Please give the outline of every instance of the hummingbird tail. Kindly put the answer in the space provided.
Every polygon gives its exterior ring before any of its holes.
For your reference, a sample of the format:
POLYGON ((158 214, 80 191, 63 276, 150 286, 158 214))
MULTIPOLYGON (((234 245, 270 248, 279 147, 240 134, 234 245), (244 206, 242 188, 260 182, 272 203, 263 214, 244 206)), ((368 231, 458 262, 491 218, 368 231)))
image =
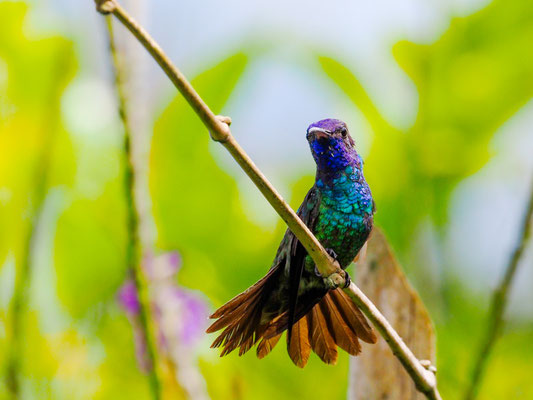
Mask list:
MULTIPOLYGON (((298 367, 303 368, 307 363, 312 349, 326 364, 336 364, 338 355, 337 345, 353 356, 361 352, 360 340, 370 343, 375 343, 377 339, 372 329, 359 309, 340 288, 327 292, 323 297, 304 304, 304 300, 300 303, 290 340, 287 336, 287 347, 290 358, 298 367)), ((222 333, 216 338, 211 347, 223 347, 221 357, 238 348, 240 356, 257 344, 257 358, 263 358, 276 346, 282 334, 288 328, 288 311, 277 315, 264 313, 264 308, 271 292, 278 280, 282 268, 272 268, 267 275, 251 287, 225 304, 212 314, 211 318, 217 319, 206 331, 210 333, 223 329, 222 333)))
MULTIPOLYGON (((268 297, 277 281, 278 276, 281 272, 281 268, 272 268, 267 275, 245 291, 226 303, 212 314, 209 318, 217 319, 205 332, 210 333, 223 329, 222 333, 216 338, 211 347, 214 348, 223 346, 221 357, 240 347, 239 352, 239 356, 248 351, 262 336, 271 321, 263 321, 263 309, 268 297)), ((275 341, 271 339, 272 347, 275 345, 275 341)))
MULTIPOLYGON (((372 329, 359 309, 340 288, 329 292, 302 317, 293 325, 290 343, 287 343, 289 356, 297 367, 303 368, 306 364, 312 349, 326 364, 335 364, 337 360, 337 345, 351 355, 358 355, 361 350, 359 339, 369 343, 375 343, 377 338, 372 329)), ((286 313, 272 321, 257 348, 257 354, 260 359, 266 356, 278 342, 282 332, 287 328, 287 318, 286 313)))

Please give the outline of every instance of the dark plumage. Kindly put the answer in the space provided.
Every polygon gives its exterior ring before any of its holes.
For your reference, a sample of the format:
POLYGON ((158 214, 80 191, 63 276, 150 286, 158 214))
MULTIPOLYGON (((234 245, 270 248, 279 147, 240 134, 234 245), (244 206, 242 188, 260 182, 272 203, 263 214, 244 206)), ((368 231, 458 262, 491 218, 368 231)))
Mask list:
MULTIPOLYGON (((288 329, 287 342, 289 356, 298 367, 305 367, 312 349, 325 363, 334 364, 337 359, 337 345, 352 355, 357 355, 361 350, 359 339, 371 343, 376 342, 376 337, 362 313, 341 289, 328 290, 322 277, 317 274, 314 263, 302 245, 288 229, 279 247, 272 266, 265 277, 217 310, 210 318, 218 319, 208 328, 207 332, 223 331, 214 341, 212 347, 223 347, 221 355, 225 355, 239 347, 240 356, 258 343, 257 354, 260 359, 266 356, 278 342, 283 331, 288 329)), ((317 166, 315 185, 310 189, 298 211, 299 218, 311 229, 323 246, 332 252, 343 269, 350 264, 366 241, 372 228, 374 206, 370 190, 363 176, 361 159, 355 149, 354 143, 342 121, 327 118, 310 125, 307 131, 307 138, 317 166)))

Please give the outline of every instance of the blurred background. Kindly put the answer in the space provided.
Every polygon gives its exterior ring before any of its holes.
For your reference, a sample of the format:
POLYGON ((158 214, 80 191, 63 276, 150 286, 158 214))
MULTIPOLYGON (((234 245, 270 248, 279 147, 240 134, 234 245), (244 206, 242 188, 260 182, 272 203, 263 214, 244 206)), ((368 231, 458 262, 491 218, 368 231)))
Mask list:
MULTIPOLYGON (((125 0, 121 3, 136 16, 189 78, 215 112, 231 116, 234 136, 292 206, 296 208, 313 182, 314 164, 304 136, 308 124, 328 116, 345 120, 365 161, 365 172, 377 204, 376 220, 387 236, 408 277, 424 301, 436 327, 439 389, 446 400, 462 398, 484 329, 490 298, 518 241, 533 175, 533 6, 529 0, 336 1, 164 1, 125 0)), ((45 0, 37 1, 0 1, 0 372, 0 398, 41 399, 151 398, 137 301, 128 263, 128 208, 124 188, 124 126, 120 120, 105 21, 91 1, 45 0)), ((157 66, 118 24, 114 29, 127 74, 126 96, 134 149, 143 260, 155 294, 153 300, 163 333, 156 338, 178 365, 176 389, 183 397, 225 399, 347 398, 348 356, 343 353, 336 368, 325 365, 314 355, 303 371, 293 366, 281 345, 260 362, 252 352, 220 358, 209 346, 214 337, 204 333, 209 312, 255 282, 269 268, 285 226, 221 146, 210 141, 205 129, 157 66)), ((533 251, 529 243, 511 289, 503 333, 493 351, 479 394, 480 399, 533 399, 533 327, 533 251)))

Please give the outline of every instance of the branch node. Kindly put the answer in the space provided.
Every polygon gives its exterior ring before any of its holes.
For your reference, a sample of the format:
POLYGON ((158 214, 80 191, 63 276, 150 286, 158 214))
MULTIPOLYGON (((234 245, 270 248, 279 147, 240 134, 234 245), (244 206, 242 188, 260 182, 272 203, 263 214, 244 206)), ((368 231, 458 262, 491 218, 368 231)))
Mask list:
POLYGON ((218 115, 215 117, 221 122, 229 126, 231 125, 232 121, 231 117, 228 116, 218 115))
POLYGON ((433 373, 434 374, 436 374, 437 370, 437 368, 433 365, 432 364, 430 360, 419 360, 421 365, 427 370, 433 373))
POLYGON ((231 132, 229 128, 232 122, 231 118, 228 116, 217 115, 215 118, 219 122, 218 127, 214 135, 210 130, 210 135, 213 140, 220 143, 226 143, 231 135, 231 132))
POLYGON ((97 11, 102 14, 105 15, 113 13, 116 9, 116 4, 114 0, 95 0, 96 8, 97 11))

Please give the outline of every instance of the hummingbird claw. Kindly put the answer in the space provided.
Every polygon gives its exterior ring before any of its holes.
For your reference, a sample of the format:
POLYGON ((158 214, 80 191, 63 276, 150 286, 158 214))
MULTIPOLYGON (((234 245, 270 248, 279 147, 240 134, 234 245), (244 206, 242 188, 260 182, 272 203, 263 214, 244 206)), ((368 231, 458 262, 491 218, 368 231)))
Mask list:
MULTIPOLYGON (((325 250, 333 259, 337 260, 337 256, 338 257, 336 253, 333 249, 329 248, 326 248, 325 250)), ((317 277, 322 278, 323 276, 318 269, 316 265, 315 264, 314 272, 317 277)))
POLYGON ((351 282, 351 278, 347 271, 343 271, 345 272, 345 283, 343 287, 344 288, 348 288, 350 286, 351 282))
POLYGON ((337 256, 338 257, 336 253, 333 249, 329 248, 327 248, 325 249, 328 254, 334 259, 337 260, 337 256))

